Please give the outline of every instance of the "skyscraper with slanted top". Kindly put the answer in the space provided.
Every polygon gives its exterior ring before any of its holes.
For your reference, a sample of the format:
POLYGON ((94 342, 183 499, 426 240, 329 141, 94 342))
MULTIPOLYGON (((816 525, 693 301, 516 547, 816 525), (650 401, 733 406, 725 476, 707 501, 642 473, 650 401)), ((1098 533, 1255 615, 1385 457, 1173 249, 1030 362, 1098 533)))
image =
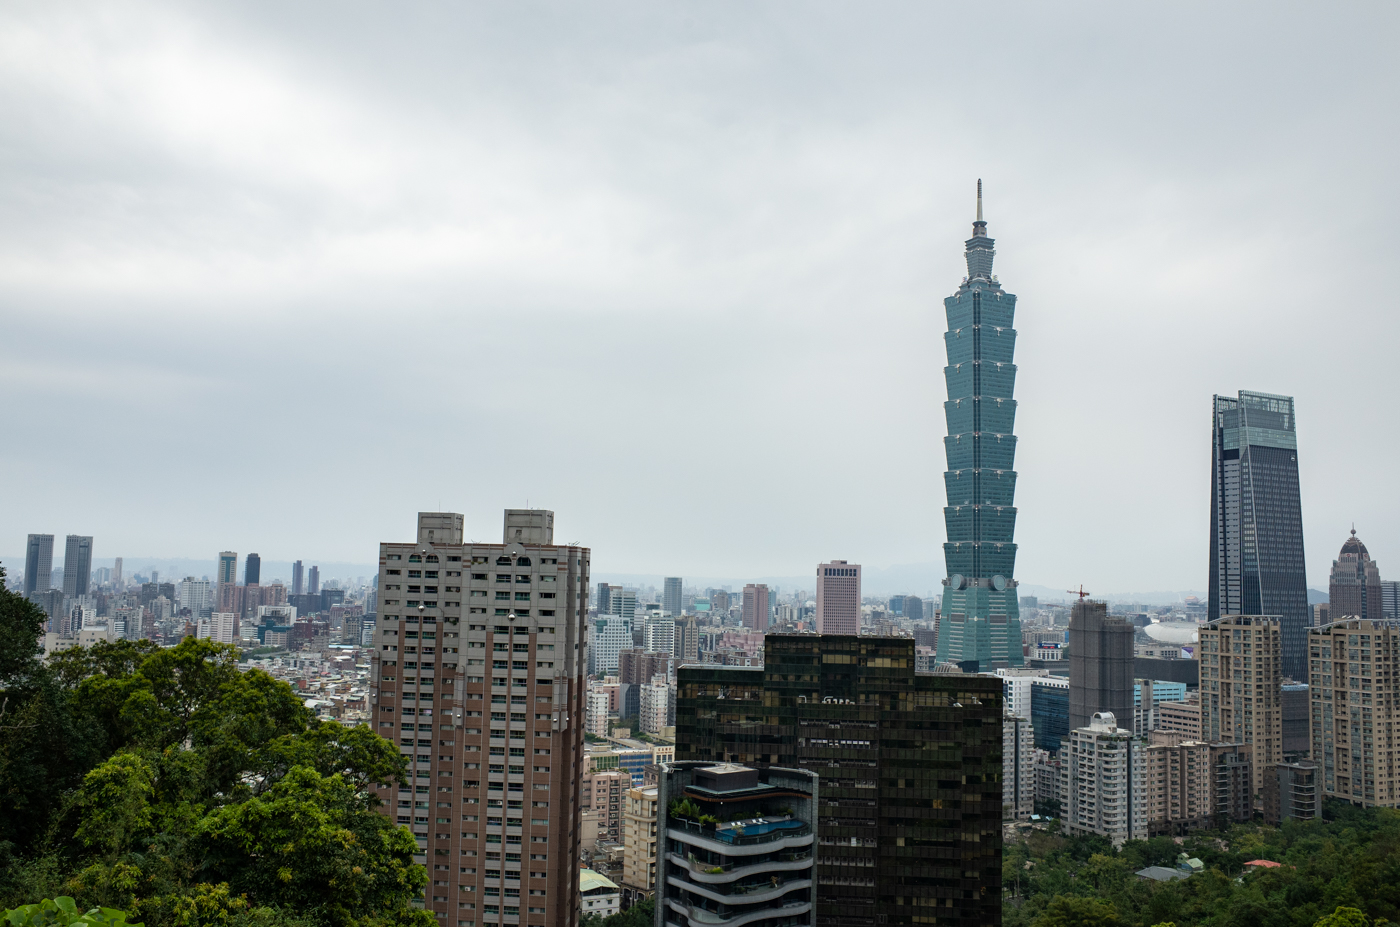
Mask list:
POLYGON ((1013 578, 1015 562, 1015 436, 1013 432, 1016 403, 1013 397, 1016 368, 1013 362, 1016 332, 1013 326, 1016 297, 1004 291, 992 272, 995 241, 987 236, 980 179, 973 237, 965 242, 967 274, 956 293, 944 299, 948 328, 945 336, 948 364, 944 369, 948 395, 944 408, 947 427, 945 485, 948 503, 944 511, 947 540, 944 546, 946 569, 937 651, 937 661, 978 661, 982 670, 1023 665, 1016 582, 1013 578))
POLYGON ((1311 622, 1305 567, 1294 403, 1291 397, 1241 390, 1237 398, 1215 395, 1213 402, 1213 444, 1209 620, 1236 615, 1279 616, 1283 675, 1299 681, 1308 678, 1307 630, 1311 622))

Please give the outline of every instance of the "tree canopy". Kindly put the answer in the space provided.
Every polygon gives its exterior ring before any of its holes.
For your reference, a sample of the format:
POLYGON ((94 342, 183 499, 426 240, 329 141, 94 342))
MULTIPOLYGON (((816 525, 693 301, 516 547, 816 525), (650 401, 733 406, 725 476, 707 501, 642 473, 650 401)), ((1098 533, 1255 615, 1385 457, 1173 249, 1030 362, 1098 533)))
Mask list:
POLYGON ((234 647, 191 638, 170 649, 128 640, 62 651, 43 664, 36 642, 46 616, 33 604, 4 588, 0 572, 0 906, 48 917, 34 904, 47 897, 82 910, 116 910, 149 927, 294 924, 309 927, 431 927, 436 919, 412 905, 428 880, 412 835, 378 812, 373 784, 403 781, 406 765, 395 747, 365 727, 350 728, 316 719, 287 685, 256 669, 240 672, 234 647))
POLYGON ((1308 822, 1288 821, 1281 829, 1253 824, 1191 834, 1179 844, 1167 837, 1129 842, 1117 851, 1100 838, 1071 838, 1036 830, 1027 839, 1006 844, 1003 861, 1004 925, 1011 927, 1229 927, 1370 927, 1400 920, 1400 813, 1392 809, 1357 809, 1340 802, 1327 801, 1327 820, 1308 822), (1182 852, 1205 862, 1206 869, 1182 880, 1161 882, 1139 878, 1134 873, 1151 865, 1173 867, 1182 852), (1280 863, 1279 867, 1245 867, 1257 858, 1280 863))

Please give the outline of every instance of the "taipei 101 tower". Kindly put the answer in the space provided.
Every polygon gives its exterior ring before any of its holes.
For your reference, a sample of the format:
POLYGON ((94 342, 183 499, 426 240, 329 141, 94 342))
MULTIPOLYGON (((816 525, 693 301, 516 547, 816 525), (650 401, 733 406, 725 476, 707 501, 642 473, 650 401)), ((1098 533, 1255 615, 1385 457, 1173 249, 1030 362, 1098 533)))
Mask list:
POLYGON ((987 234, 982 207, 982 187, 979 179, 973 237, 965 242, 967 274, 955 294, 944 299, 948 325, 945 340, 948 361, 944 371, 948 395, 944 408, 947 427, 945 484, 948 502, 944 512, 947 541, 944 545, 946 569, 937 639, 936 661, 977 661, 980 671, 1023 665, 1020 623, 1015 579, 1015 437, 1013 433, 1016 405, 1013 396, 1016 368, 1013 362, 1016 333, 1013 327, 1016 297, 1004 291, 993 273, 994 242, 987 234))

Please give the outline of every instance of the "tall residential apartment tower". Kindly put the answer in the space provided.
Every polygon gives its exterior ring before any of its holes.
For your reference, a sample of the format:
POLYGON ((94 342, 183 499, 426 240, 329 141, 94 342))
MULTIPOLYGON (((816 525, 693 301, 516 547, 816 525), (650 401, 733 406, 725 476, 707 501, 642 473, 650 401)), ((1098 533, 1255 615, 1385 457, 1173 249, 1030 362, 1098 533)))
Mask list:
POLYGON ((861 607, 861 565, 850 564, 842 559, 818 565, 816 580, 816 630, 818 634, 858 635, 860 629, 861 607))
POLYGON ((1252 795, 1262 795, 1264 780, 1282 760, 1283 724, 1281 673, 1282 636, 1279 617, 1226 616, 1200 627, 1198 649, 1202 740, 1214 743, 1231 743, 1247 746, 1252 758, 1252 795))
POLYGON ((938 662, 977 660, 982 670, 1023 665, 1020 624, 1015 579, 1015 471, 1014 398, 1015 296, 1004 291, 992 271, 995 249, 982 216, 981 180, 972 238, 965 242, 967 274, 956 293, 944 299, 948 328, 945 337, 948 364, 944 369, 948 398, 944 407, 947 429, 945 486, 947 494, 944 592, 937 646, 938 662))
POLYGON ((1363 807, 1400 807, 1400 766, 1394 752, 1396 735, 1400 733, 1400 704, 1396 704, 1400 688, 1400 630, 1394 622, 1349 618, 1310 630, 1311 759, 1322 769, 1321 794, 1339 798, 1363 807))
POLYGON ((584 710, 584 663, 589 550, 583 547, 553 545, 551 512, 506 510, 503 544, 463 542, 463 516, 451 513, 418 513, 418 542, 380 544, 379 612, 372 669, 372 713, 378 734, 397 742, 411 766, 406 783, 382 791, 384 812, 413 831, 432 882, 424 904, 445 927, 475 927, 486 924, 571 925, 578 924, 580 775, 584 710))
POLYGON ((1215 395, 1213 412, 1210 589, 1208 616, 1211 621, 1230 615, 1278 615, 1282 644, 1282 673, 1296 680, 1307 679, 1306 634, 1311 623, 1305 571, 1294 405, 1292 397, 1240 390, 1237 398, 1215 395))

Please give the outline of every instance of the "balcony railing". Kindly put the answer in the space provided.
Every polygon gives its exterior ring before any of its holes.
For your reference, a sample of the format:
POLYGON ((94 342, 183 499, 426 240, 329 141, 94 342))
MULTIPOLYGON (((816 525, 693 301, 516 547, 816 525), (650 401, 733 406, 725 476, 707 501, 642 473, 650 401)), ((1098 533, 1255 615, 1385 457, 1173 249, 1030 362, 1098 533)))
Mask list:
POLYGON ((812 829, 808 824, 792 819, 768 821, 756 826, 772 828, 759 833, 752 833, 754 826, 746 828, 742 833, 736 828, 721 829, 702 826, 693 822, 672 817, 667 824, 669 830, 690 833, 726 844, 738 846, 750 846, 810 834, 812 829))

